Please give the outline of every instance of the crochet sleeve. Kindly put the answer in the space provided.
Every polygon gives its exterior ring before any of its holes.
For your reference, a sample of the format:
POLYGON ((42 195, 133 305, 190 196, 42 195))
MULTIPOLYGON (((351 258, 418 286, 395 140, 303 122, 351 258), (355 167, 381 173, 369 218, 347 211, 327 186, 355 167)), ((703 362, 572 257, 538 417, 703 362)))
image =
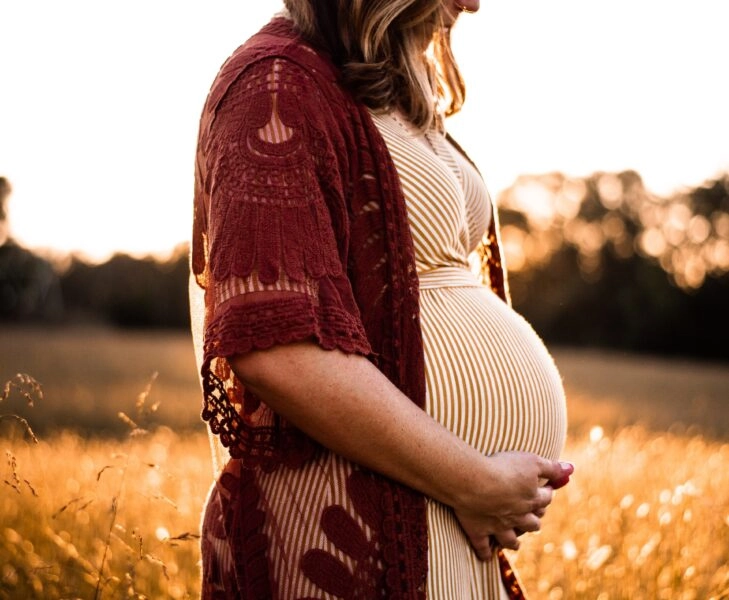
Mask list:
POLYGON ((203 175, 198 185, 205 200, 205 231, 206 317, 204 349, 207 361, 248 351, 311 338, 325 348, 367 354, 371 352, 346 272, 346 217, 341 148, 327 106, 311 76, 290 60, 270 58, 255 62, 232 80, 216 101, 213 89, 209 123, 202 137, 197 163, 203 175))

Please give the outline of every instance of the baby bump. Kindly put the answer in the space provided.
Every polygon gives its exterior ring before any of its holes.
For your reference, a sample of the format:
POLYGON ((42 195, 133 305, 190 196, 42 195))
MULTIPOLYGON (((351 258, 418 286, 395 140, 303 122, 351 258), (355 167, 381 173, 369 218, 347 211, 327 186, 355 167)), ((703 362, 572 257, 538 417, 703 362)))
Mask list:
POLYGON ((558 458, 562 450, 566 434, 566 407, 562 381, 552 358, 538 335, 524 319, 488 289, 483 287, 425 287, 421 292, 421 314, 426 366, 427 398, 427 411, 444 426, 485 454, 501 451, 516 450, 532 452, 554 459, 558 458))

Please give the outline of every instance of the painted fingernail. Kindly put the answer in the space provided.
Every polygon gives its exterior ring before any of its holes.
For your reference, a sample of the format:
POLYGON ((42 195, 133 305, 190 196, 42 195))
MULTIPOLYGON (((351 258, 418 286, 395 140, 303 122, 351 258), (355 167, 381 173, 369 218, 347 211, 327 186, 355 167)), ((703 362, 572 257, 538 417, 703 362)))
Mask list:
POLYGON ((555 490, 565 486, 570 480, 569 474, 559 479, 551 480, 547 483, 548 486, 555 490))

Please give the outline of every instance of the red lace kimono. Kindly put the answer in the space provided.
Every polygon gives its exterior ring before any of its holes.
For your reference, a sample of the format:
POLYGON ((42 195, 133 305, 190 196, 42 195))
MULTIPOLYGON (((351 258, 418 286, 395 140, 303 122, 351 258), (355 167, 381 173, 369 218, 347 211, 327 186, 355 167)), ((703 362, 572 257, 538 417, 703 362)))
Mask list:
MULTIPOLYGON (((228 59, 214 81, 202 114, 196 162, 192 271, 204 294, 203 418, 234 459, 217 482, 218 519, 206 515, 205 523, 226 546, 226 565, 213 564, 214 548, 203 542, 203 598, 297 598, 287 583, 288 573, 303 574, 322 597, 410 599, 424 598, 427 567, 427 532, 424 496, 389 479, 351 465, 341 483, 347 504, 316 505, 315 536, 337 549, 337 555, 320 547, 298 548, 282 568, 278 551, 295 533, 280 526, 288 509, 277 504, 265 484, 271 479, 331 460, 329 452, 284 421, 243 386, 230 369, 226 357, 256 349, 312 338, 324 348, 365 355, 420 408, 425 404, 424 362, 418 312, 418 282, 403 195, 389 153, 367 110, 337 83, 338 73, 329 61, 299 39, 286 19, 276 18, 228 59), (211 573, 216 569, 230 576, 223 586, 211 573)), ((484 270, 494 290, 507 300, 494 221, 483 246, 484 270)), ((502 572, 514 598, 522 597, 502 552, 502 572)))

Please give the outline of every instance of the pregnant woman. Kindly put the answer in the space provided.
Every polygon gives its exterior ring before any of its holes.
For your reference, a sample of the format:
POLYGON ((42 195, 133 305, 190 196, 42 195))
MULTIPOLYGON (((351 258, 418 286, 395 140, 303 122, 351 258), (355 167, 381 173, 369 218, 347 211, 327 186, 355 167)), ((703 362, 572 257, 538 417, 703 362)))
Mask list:
POLYGON ((450 50, 450 29, 461 12, 478 10, 477 0, 286 0, 286 9, 229 57, 214 81, 202 114, 196 165, 191 305, 204 397, 203 415, 217 444, 225 448, 202 518, 203 598, 357 599, 445 599, 524 598, 524 593, 502 550, 518 548, 521 533, 537 530, 556 489, 567 481, 573 467, 558 461, 567 428, 561 379, 546 348, 527 322, 510 307, 498 240, 497 214, 479 173, 445 130, 445 117, 460 109, 465 90, 450 50), (482 259, 474 274, 468 256, 482 259))

